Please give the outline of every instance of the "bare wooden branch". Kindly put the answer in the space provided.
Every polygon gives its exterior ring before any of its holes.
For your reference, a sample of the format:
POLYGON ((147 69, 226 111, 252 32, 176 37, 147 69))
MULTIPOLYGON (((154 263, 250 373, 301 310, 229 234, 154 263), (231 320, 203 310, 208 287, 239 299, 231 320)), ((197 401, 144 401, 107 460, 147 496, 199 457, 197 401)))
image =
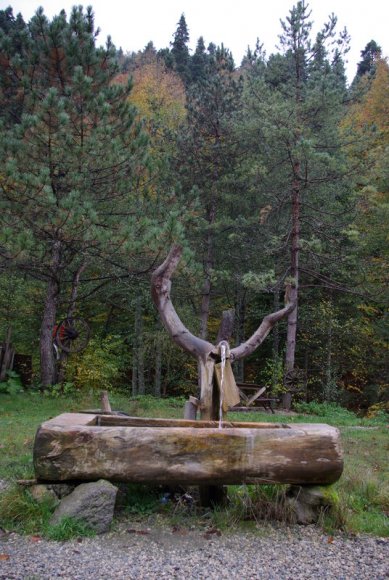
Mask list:
POLYGON ((262 343, 273 327, 277 322, 291 313, 296 306, 296 302, 294 301, 287 304, 283 309, 265 316, 259 327, 253 335, 246 341, 230 351, 230 360, 233 361, 248 356, 262 343))
POLYGON ((151 280, 153 301, 157 308, 164 326, 174 341, 185 350, 196 357, 205 359, 214 348, 212 344, 192 334, 184 325, 180 319, 171 301, 170 295, 171 283, 170 279, 177 267, 182 255, 182 247, 178 245, 173 245, 166 259, 154 272, 151 280))

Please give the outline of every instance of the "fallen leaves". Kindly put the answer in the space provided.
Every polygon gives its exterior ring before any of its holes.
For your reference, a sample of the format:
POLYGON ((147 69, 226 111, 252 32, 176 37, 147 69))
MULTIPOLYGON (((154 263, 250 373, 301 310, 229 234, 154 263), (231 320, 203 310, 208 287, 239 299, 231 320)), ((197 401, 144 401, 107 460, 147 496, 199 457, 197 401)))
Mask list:
POLYGON ((137 530, 132 528, 128 528, 130 529, 127 529, 127 533, 141 535, 148 535, 150 534, 150 530, 137 530))
POLYGON ((204 537, 207 539, 211 539, 214 536, 220 537, 222 534, 220 530, 216 528, 211 528, 205 531, 204 537))

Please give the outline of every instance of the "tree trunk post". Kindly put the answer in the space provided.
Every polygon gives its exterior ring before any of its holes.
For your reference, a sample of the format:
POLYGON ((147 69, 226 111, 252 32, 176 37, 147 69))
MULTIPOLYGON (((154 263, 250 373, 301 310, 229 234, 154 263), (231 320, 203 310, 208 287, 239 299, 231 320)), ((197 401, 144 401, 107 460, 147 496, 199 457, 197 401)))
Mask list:
POLYGON ((103 412, 110 413, 112 412, 111 406, 109 401, 108 392, 108 391, 104 390, 106 391, 102 391, 101 396, 101 409, 103 412))
POLYGON ((184 419, 191 420, 196 420, 197 412, 200 403, 198 399, 192 396, 190 396, 188 401, 185 402, 184 413, 184 419))

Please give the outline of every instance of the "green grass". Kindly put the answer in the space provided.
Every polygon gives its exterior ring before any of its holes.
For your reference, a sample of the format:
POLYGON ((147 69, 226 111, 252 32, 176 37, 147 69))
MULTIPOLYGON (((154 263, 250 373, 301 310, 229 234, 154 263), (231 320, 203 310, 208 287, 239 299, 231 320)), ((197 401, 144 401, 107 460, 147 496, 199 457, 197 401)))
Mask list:
POLYGON ((62 518, 58 524, 54 525, 47 524, 44 529, 44 536, 49 539, 57 541, 65 541, 81 537, 94 537, 97 533, 89 527, 83 522, 71 517, 67 516, 62 518))
POLYGON ((27 489, 20 488, 15 485, 8 490, 0 495, 0 527, 6 529, 28 534, 42 534, 46 528, 55 506, 54 501, 49 499, 38 503, 32 497, 27 489))
MULTIPOLYGON (((323 517, 323 528, 329 531, 341 528, 347 532, 389 536, 389 474, 388 469, 389 433, 382 414, 375 419, 364 419, 334 405, 299 406, 299 413, 294 415, 259 413, 229 413, 228 419, 243 421, 271 421, 287 423, 314 422, 328 423, 340 428, 345 455, 344 473, 334 487, 340 499, 334 509, 323 517)), ((228 488, 229 501, 227 505, 212 511, 199 508, 195 489, 192 493, 194 502, 189 505, 181 499, 179 493, 166 503, 163 498, 164 490, 141 486, 128 486, 127 493, 122 493, 120 518, 139 519, 164 518, 172 525, 206 525, 228 530, 245 527, 258 530, 265 521, 277 520, 287 522, 290 517, 284 507, 284 499, 287 486, 232 486, 228 488)), ((34 436, 40 423, 60 413, 99 408, 98 396, 91 395, 53 398, 33 393, 13 395, 0 394, 0 479, 11 481, 33 478, 32 451, 34 436)), ((89 534, 78 523, 66 522, 61 528, 51 529, 48 522, 54 506, 48 501, 38 505, 28 492, 15 485, 0 495, 0 527, 45 535, 54 539, 64 539, 89 534)), ((156 399, 150 396, 133 398, 113 393, 110 397, 112 408, 136 416, 181 418, 183 413, 184 399, 156 399)))
POLYGON ((34 500, 27 488, 22 489, 14 485, 8 490, 0 495, 0 518, 1 528, 7 530, 11 530, 31 535, 41 535, 49 539, 60 541, 86 536, 94 536, 95 532, 89 528, 86 524, 73 518, 67 517, 63 518, 59 524, 51 525, 50 520, 52 514, 57 503, 53 498, 46 498, 38 502, 34 500))
MULTIPOLYGON (((68 397, 54 397, 44 396, 40 393, 25 394, 16 395, 0 394, 0 479, 14 480, 19 479, 28 479, 34 477, 32 458, 32 451, 34 439, 38 426, 43 422, 63 412, 75 412, 81 410, 100 408, 99 396, 93 394, 68 397)), ((131 399, 122 394, 114 393, 109 397, 113 409, 123 411, 135 416, 160 417, 182 417, 182 410, 185 402, 180 399, 158 399, 148 396, 131 399)))

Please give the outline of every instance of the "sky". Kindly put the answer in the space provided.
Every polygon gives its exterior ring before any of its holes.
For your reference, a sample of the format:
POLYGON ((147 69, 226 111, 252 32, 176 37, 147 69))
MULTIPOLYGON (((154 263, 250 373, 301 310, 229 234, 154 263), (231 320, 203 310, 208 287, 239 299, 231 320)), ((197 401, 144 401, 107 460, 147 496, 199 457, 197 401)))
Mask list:
MULTIPOLYGON (((95 23, 101 30, 98 43, 103 44, 109 34, 115 45, 127 52, 142 50, 151 39, 157 49, 167 47, 172 40, 180 16, 184 12, 190 35, 190 48, 194 50, 198 38, 203 35, 206 45, 211 42, 224 45, 231 50, 236 64, 240 64, 242 58, 248 46, 254 48, 258 37, 263 44, 268 56, 275 51, 281 31, 280 19, 285 19, 296 0, 138 0, 134 3, 129 0, 39 0, 0 0, 0 10, 12 5, 14 14, 21 12, 25 20, 29 20, 39 6, 43 6, 46 15, 51 18, 63 8, 69 13, 74 4, 92 5, 95 13, 95 23)), ((312 12, 311 17, 314 33, 322 27, 329 14, 334 13, 338 18, 338 32, 346 27, 351 37, 351 49, 347 56, 347 71, 349 82, 354 77, 361 52, 372 38, 381 46, 384 56, 389 56, 389 1, 382 0, 308 0, 308 4, 312 12)))

